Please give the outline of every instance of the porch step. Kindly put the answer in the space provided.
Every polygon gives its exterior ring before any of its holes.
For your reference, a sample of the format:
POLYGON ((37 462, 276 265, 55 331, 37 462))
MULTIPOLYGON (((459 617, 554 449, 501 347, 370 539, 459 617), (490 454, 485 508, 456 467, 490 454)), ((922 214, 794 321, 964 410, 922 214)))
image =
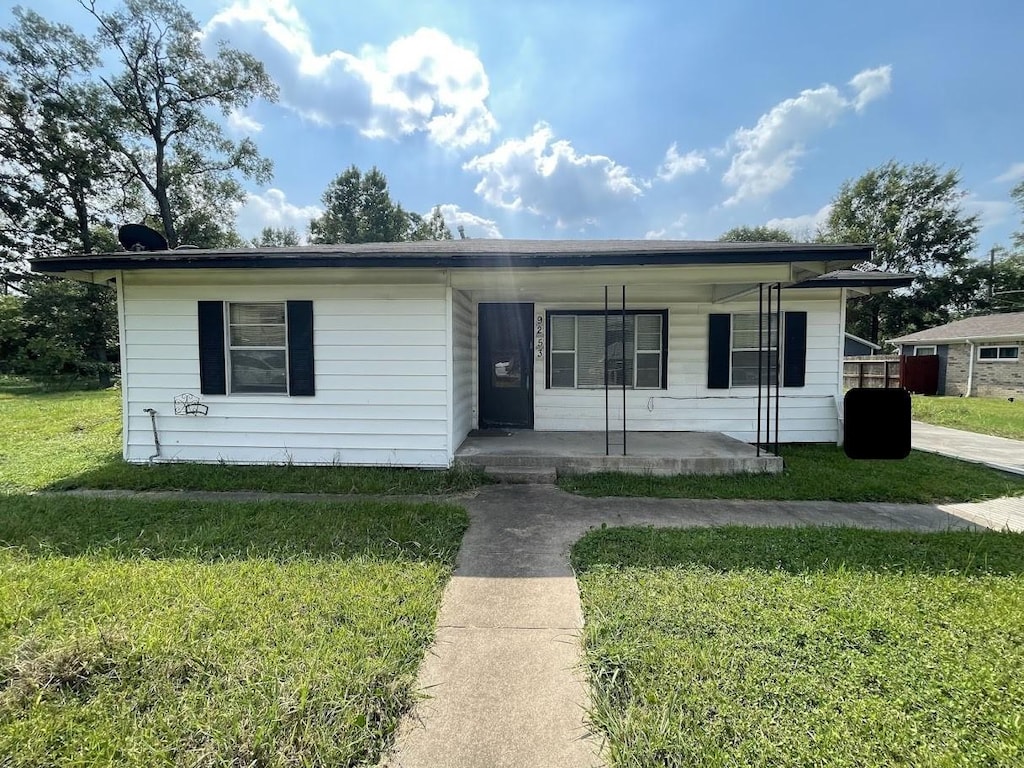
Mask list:
POLYGON ((501 483, 518 484, 553 484, 557 477, 556 469, 552 467, 520 466, 484 466, 484 474, 501 483))

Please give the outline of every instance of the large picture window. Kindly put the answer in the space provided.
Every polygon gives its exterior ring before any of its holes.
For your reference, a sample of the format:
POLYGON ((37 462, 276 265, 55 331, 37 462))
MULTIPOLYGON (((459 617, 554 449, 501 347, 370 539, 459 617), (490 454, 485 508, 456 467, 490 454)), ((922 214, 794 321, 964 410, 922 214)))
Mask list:
POLYGON ((548 387, 553 388, 603 388, 607 379, 608 386, 642 389, 657 389, 666 387, 667 329, 667 310, 658 312, 631 310, 624 315, 620 312, 606 314, 600 311, 583 312, 553 311, 548 312, 548 387))
POLYGON ((758 365, 762 370, 762 385, 775 381, 777 355, 779 340, 778 328, 774 314, 763 314, 760 328, 757 312, 746 314, 733 314, 732 319, 731 362, 731 387, 758 386, 758 365), (759 340, 759 333, 763 334, 763 342, 759 340))
POLYGON ((231 393, 288 393, 287 339, 285 303, 228 303, 228 333, 229 383, 231 393))

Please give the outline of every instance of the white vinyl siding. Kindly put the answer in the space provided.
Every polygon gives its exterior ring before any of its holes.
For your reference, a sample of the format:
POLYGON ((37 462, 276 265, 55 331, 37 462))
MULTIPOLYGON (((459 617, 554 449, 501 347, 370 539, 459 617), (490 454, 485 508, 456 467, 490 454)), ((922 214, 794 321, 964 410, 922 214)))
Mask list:
POLYGON ((444 285, 373 285, 300 282, 306 273, 275 269, 262 283, 249 274, 239 277, 193 273, 196 282, 183 284, 193 276, 175 273, 180 284, 154 285, 155 278, 125 274, 122 279, 125 350, 122 362, 125 393, 126 459, 142 462, 154 453, 152 428, 146 408, 155 408, 162 450, 160 460, 209 462, 384 465, 430 467, 449 467, 448 358, 447 304, 444 285), (313 300, 316 396, 290 399, 279 394, 201 395, 199 385, 197 302, 203 300, 250 303, 313 300), (182 394, 194 394, 209 408, 206 416, 174 416, 174 398, 182 394))
POLYGON ((453 399, 453 428, 452 449, 456 451, 473 427, 475 404, 475 394, 474 387, 475 373, 474 352, 476 340, 476 307, 464 292, 452 290, 452 305, 453 399))
MULTIPOLYGON (((668 303, 667 390, 626 390, 626 412, 628 429, 646 431, 720 431, 742 440, 754 441, 756 433, 756 388, 731 390, 707 390, 708 314, 716 312, 757 315, 757 301, 717 305, 706 302, 668 303)), ((784 442, 836 442, 838 435, 836 400, 843 338, 839 298, 804 300, 795 292, 783 292, 783 311, 804 311, 808 312, 805 387, 780 388, 780 440, 784 442)), ((605 398, 603 389, 564 389, 538 387, 535 391, 535 430, 605 430, 605 398)), ((612 424, 622 424, 622 395, 618 393, 610 401, 612 424)), ((563 304, 536 304, 536 311, 573 309, 563 304)), ((545 355, 536 361, 536 379, 544 382, 545 355)), ((595 305, 582 305, 578 309, 591 309, 595 305)))

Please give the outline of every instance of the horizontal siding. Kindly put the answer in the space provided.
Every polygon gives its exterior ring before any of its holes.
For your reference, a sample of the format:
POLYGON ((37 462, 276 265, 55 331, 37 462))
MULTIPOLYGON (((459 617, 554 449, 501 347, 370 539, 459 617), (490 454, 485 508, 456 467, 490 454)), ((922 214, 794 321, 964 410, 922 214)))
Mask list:
POLYGON ((446 304, 443 286, 231 285, 133 285, 130 274, 123 280, 127 352, 123 365, 127 459, 142 462, 153 453, 153 434, 146 408, 156 409, 163 460, 241 463, 353 464, 448 467, 449 442, 446 304), (316 396, 246 395, 210 396, 199 393, 197 300, 242 301, 313 299, 316 396), (174 399, 181 394, 195 395, 209 408, 206 416, 174 415, 174 399))
MULTIPOLYGON (((629 307, 669 310, 668 390, 626 390, 626 420, 628 429, 659 431, 721 431, 746 442, 757 439, 757 387, 711 390, 706 387, 708 315, 713 312, 757 312, 756 303, 738 302, 720 305, 700 304, 670 304, 629 307)), ((796 442, 835 442, 838 428, 835 397, 839 391, 840 315, 838 301, 786 301, 783 311, 808 311, 808 328, 805 387, 780 389, 782 397, 779 403, 780 440, 796 442)), ((537 430, 603 430, 605 426, 605 390, 546 389, 546 357, 536 360, 535 422, 537 430)), ((622 390, 611 390, 611 427, 622 427, 622 390)), ((559 305, 537 305, 538 315, 549 309, 584 308, 559 305)))
POLYGON ((474 388, 475 369, 474 362, 474 350, 476 334, 476 307, 465 293, 453 290, 452 316, 453 320, 453 434, 452 447, 456 450, 471 430, 474 422, 475 401, 474 388))

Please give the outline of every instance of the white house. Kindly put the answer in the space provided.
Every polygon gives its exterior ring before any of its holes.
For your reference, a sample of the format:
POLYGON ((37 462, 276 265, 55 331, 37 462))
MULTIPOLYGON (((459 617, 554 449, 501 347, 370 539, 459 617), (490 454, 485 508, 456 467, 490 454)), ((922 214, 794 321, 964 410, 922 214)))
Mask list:
POLYGON ((124 411, 124 457, 134 463, 155 457, 154 424, 162 447, 157 460, 206 462, 448 466, 471 429, 495 427, 541 430, 605 430, 606 416, 637 431, 716 431, 750 443, 756 435, 759 361, 765 361, 764 385, 778 367, 779 439, 784 442, 835 442, 839 437, 837 402, 841 394, 845 304, 849 292, 884 290, 909 283, 909 277, 843 270, 870 257, 870 246, 854 245, 640 241, 549 241, 466 240, 245 250, 176 250, 36 259, 33 270, 116 286, 119 317, 124 411), (781 334, 767 315, 763 285, 779 285, 771 311, 781 319, 781 334), (762 303, 761 341, 758 336, 759 296, 762 303), (606 385, 620 394, 608 399, 606 385))

